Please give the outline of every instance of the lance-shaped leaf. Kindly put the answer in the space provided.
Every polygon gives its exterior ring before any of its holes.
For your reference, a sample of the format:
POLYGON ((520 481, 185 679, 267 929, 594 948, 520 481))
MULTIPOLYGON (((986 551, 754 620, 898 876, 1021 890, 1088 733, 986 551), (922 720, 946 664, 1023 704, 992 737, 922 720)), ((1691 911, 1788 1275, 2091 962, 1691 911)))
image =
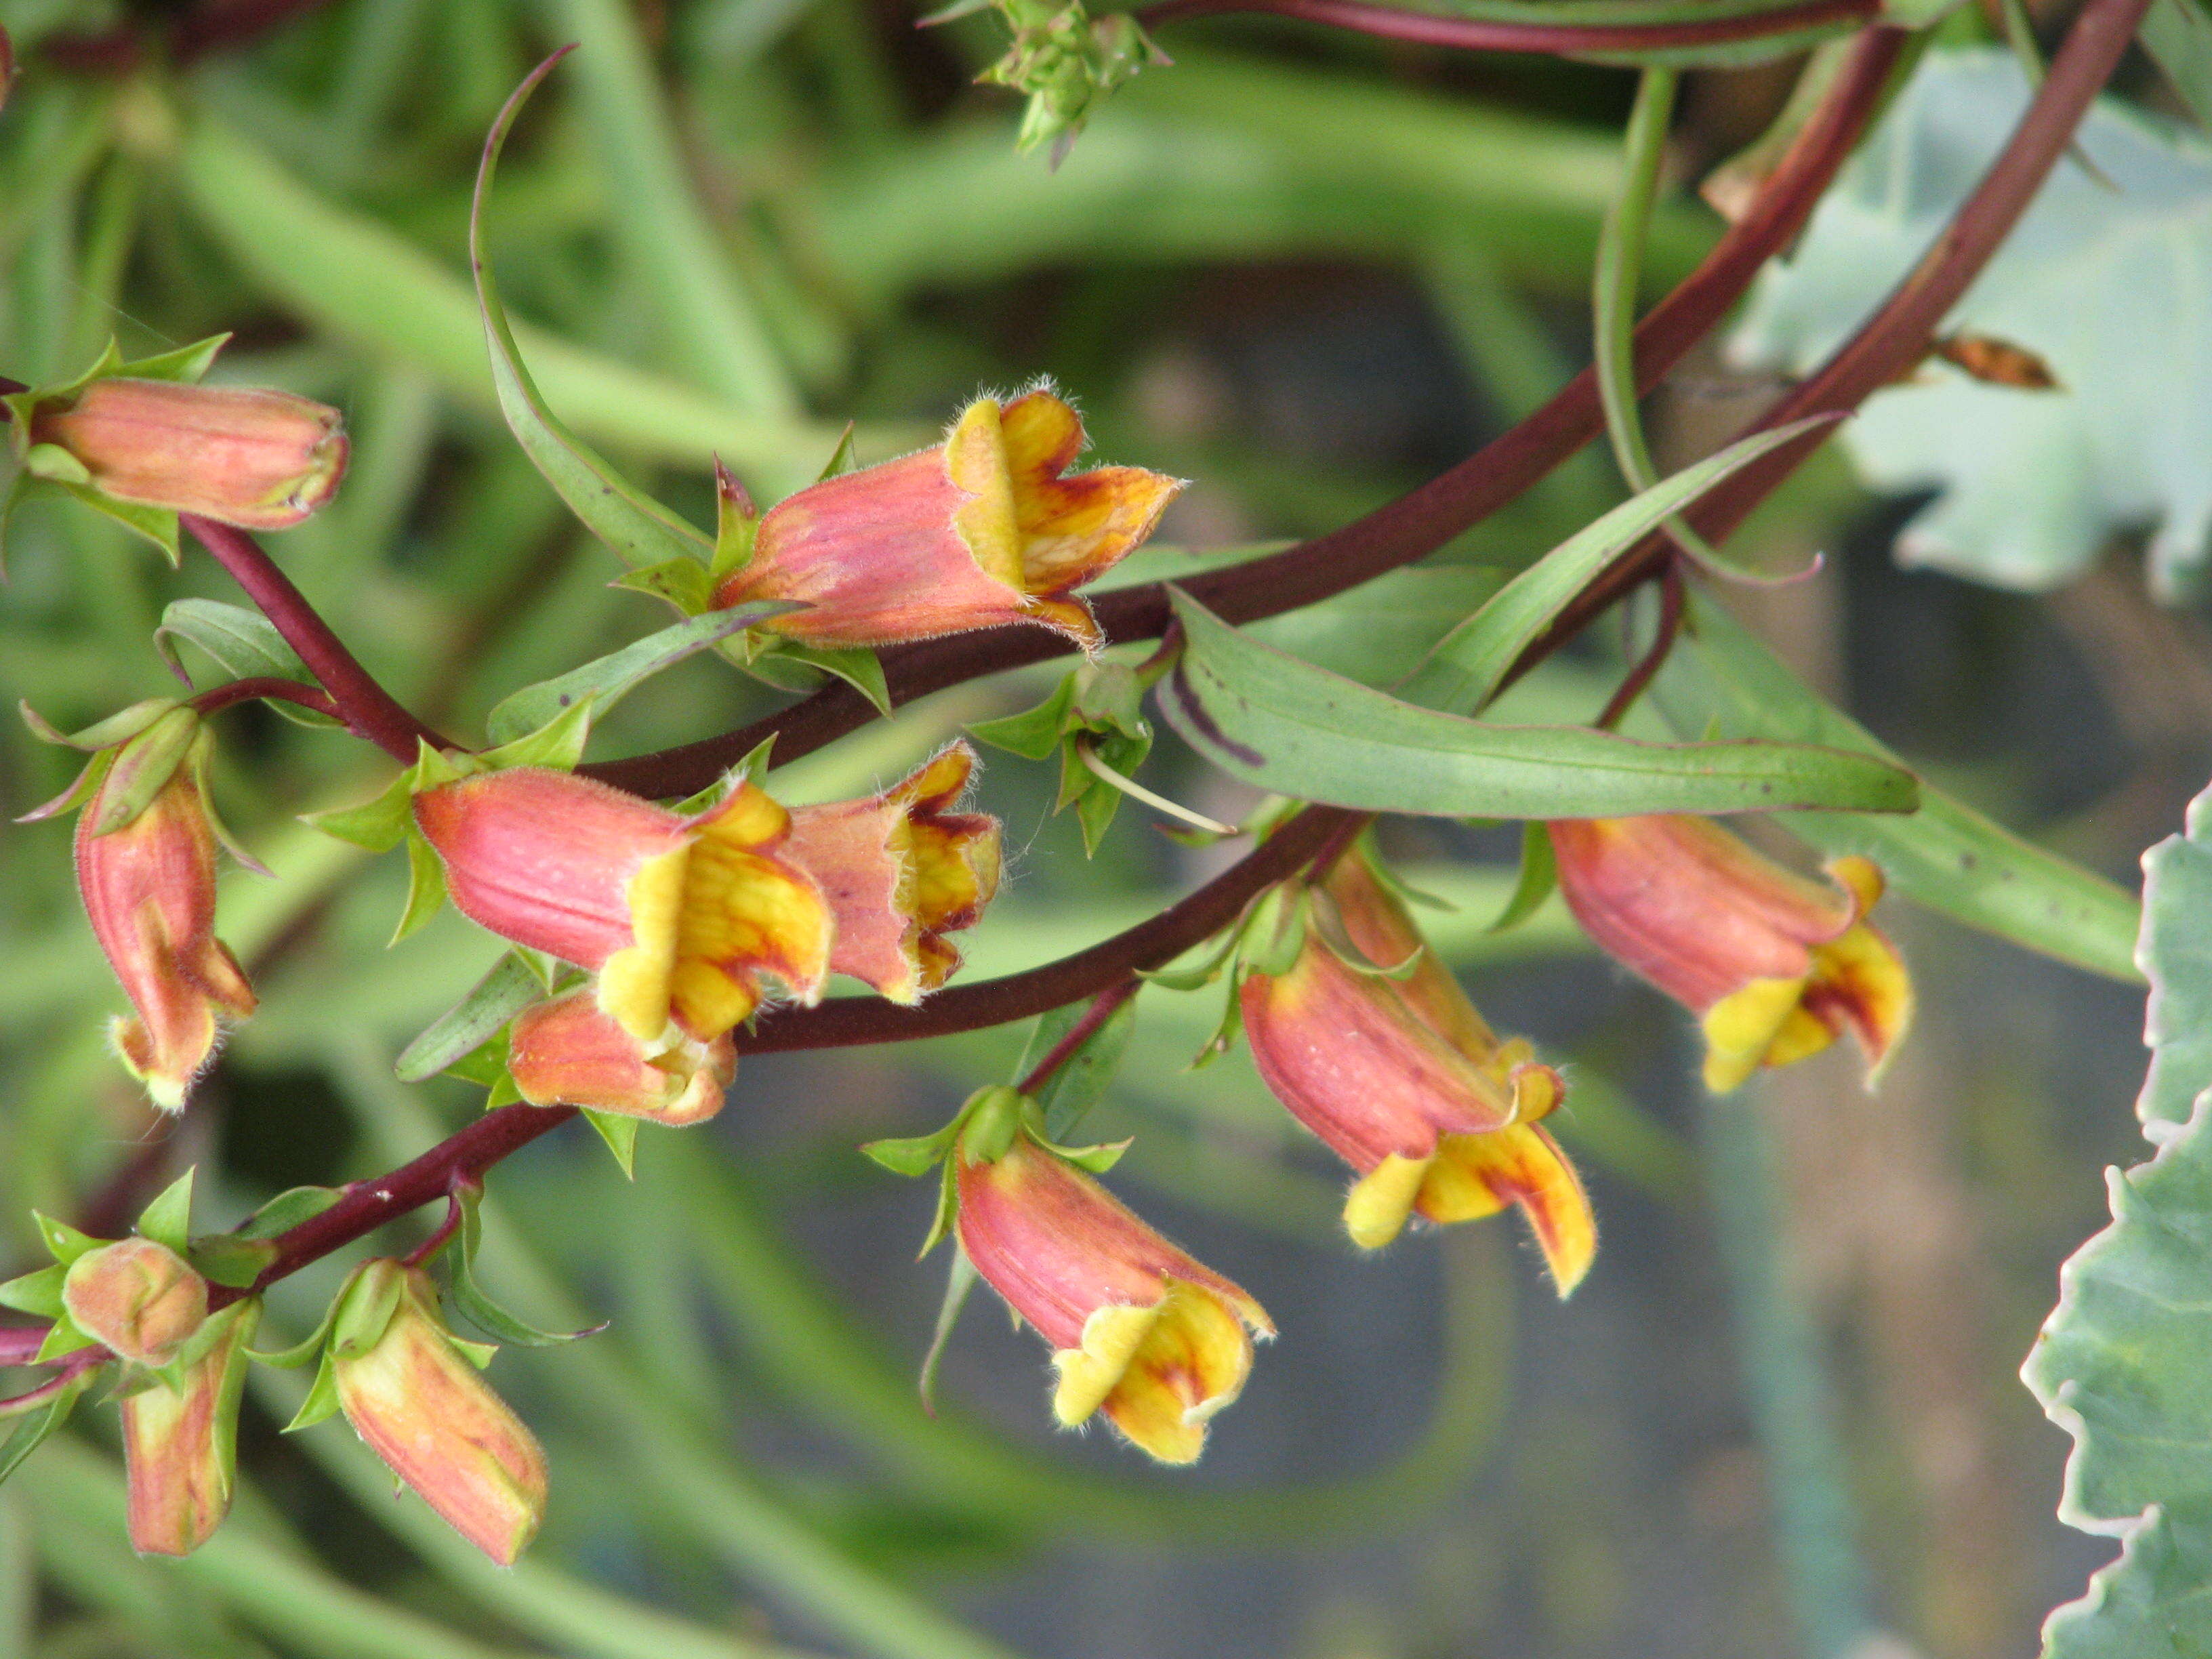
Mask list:
POLYGON ((704 613, 674 624, 556 678, 523 688, 496 704, 486 718, 487 738, 494 744, 504 744, 538 730, 578 703, 589 698, 596 718, 645 681, 748 627, 804 606, 788 601, 761 601, 704 613))
MULTIPOLYGON (((180 680, 191 684, 173 641, 182 638, 197 646, 235 678, 277 678, 315 685, 315 678, 271 623, 258 612, 244 607, 204 599, 184 599, 168 604, 153 638, 157 649, 180 680)), ((278 700, 270 704, 279 714, 301 725, 329 728, 341 724, 325 714, 278 700)))
POLYGON ((2140 959, 2152 985, 2147 1032, 2154 1061, 2136 1108, 2158 1152, 2148 1163, 2106 1176, 2114 1219, 2062 1267, 2060 1297, 2021 1373, 2048 1415, 2074 1437, 2058 1516, 2071 1527, 2123 1541, 2122 1555, 2093 1577, 2085 1596, 2055 1611, 2044 1629, 2046 1659, 2118 1659, 2212 1651, 2212 1374, 2203 1362, 2212 1341, 2212 1048, 2204 1041, 2206 963, 2212 957, 2212 790, 2191 803, 2185 836, 2172 837, 2148 853, 2140 959))
POLYGON ((1473 714, 1494 694, 1514 662, 1595 577, 1662 524, 1749 462, 1823 422, 1814 419, 1753 435, 1658 483, 1606 514, 1523 571, 1443 641, 1401 690, 1407 701, 1456 714, 1473 714))
POLYGON ((472 201, 470 220, 470 251, 500 407, 519 444, 572 512, 630 567, 652 566, 681 556, 706 562, 713 549, 707 538, 670 510, 630 484, 564 426, 545 404, 520 356, 489 264, 483 222, 500 152, 514 121, 531 94, 569 48, 565 47, 535 69, 511 96, 487 137, 472 201))
POLYGON ((531 966, 514 951, 505 954, 460 1002, 437 1018, 403 1050, 395 1065, 396 1077, 407 1083, 423 1081, 448 1069, 479 1049, 526 1007, 544 998, 546 988, 531 966))
POLYGON ((1810 808, 1867 811, 1909 811, 1917 802, 1916 780, 1898 764, 1865 754, 1802 744, 1754 743, 1647 744, 1586 728, 1499 726, 1410 704, 1292 658, 1233 629, 1178 590, 1170 589, 1187 641, 1181 661, 1158 690, 1162 711, 1188 742, 1224 770, 1261 788, 1302 799, 1363 810, 1435 816, 1547 819, 1680 811, 1714 813, 1810 808))
MULTIPOLYGON (((1830 855, 1860 854, 1876 861, 1893 890, 1954 920, 2115 979, 2133 980, 2137 909, 2132 898, 2114 883, 2028 842, 1954 798, 1923 783, 1917 812, 1882 817, 1808 813, 1794 816, 1788 827, 1830 855)), ((1805 686, 1756 639, 1721 610, 1692 600, 1688 631, 1654 686, 1653 699, 1678 732, 1813 741, 1891 759, 1890 752, 1862 726, 1805 686)))

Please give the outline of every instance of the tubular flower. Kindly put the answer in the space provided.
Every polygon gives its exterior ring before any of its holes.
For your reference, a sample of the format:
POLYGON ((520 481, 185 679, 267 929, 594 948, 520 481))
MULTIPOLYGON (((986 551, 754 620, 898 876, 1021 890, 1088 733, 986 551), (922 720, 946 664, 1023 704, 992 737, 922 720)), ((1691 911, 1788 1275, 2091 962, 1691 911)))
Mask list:
POLYGON ((248 529, 279 530, 301 523, 332 498, 343 476, 349 450, 338 410, 276 390, 222 387, 117 376, 94 380, 64 408, 40 409, 31 424, 30 441, 65 452, 84 472, 83 483, 113 499, 183 511, 248 529))
POLYGON ((237 1418, 246 1370, 246 1348, 258 1319, 258 1302, 239 1303, 208 1351, 184 1368, 180 1387, 156 1378, 121 1401, 121 1425, 127 1473, 129 1536, 140 1554, 187 1555, 206 1541, 228 1513, 234 1484, 237 1418))
POLYGON ((1000 869, 1000 828, 995 817, 951 811, 967 787, 976 761, 973 749, 955 742, 890 790, 872 798, 793 810, 785 854, 814 878, 836 921, 830 969, 858 978, 892 1001, 910 1005, 945 981, 960 964, 960 951, 944 936, 975 924, 996 891, 1000 869))
POLYGON ((517 767, 471 776, 418 793, 412 807, 416 824, 443 860, 456 908, 492 933, 597 972, 596 1003, 625 1033, 655 1051, 669 1045, 669 1024, 702 1043, 718 1038, 755 1012, 770 974, 802 1000, 817 1000, 828 970, 833 921, 811 878, 781 854, 791 825, 784 808, 748 781, 718 805, 690 818, 568 772, 517 767))
POLYGON ((1207 1420, 1237 1396, 1250 1370, 1253 1335, 1273 1336, 1274 1328, 1260 1305, 1243 1289, 1175 1248, 1075 1166, 1019 1132, 996 1158, 975 1157, 972 1132, 956 1151, 959 1242, 975 1268, 1054 1348, 1054 1417, 1064 1426, 1076 1426, 1102 1409, 1122 1435, 1158 1460, 1177 1464, 1194 1462, 1203 1449, 1207 1420))
POLYGON ((1261 1077, 1291 1112, 1359 1173, 1344 1209, 1346 1230, 1357 1245, 1375 1249, 1394 1241, 1413 1213, 1440 1224, 1477 1219, 1517 1204, 1531 1226, 1560 1294, 1567 1295, 1587 1273, 1595 1246, 1589 1203, 1567 1158, 1537 1121, 1564 1098, 1562 1081, 1522 1040, 1500 1042, 1360 854, 1340 858, 1323 887, 1365 966, 1348 962, 1310 926, 1295 960, 1283 975, 1249 974, 1239 990, 1245 1030, 1261 1077))
POLYGON ((152 1366, 166 1365, 198 1331, 208 1316, 209 1287, 204 1279, 173 1249, 152 1239, 134 1236, 89 1250, 71 1264, 63 1282, 62 1299, 70 1319, 84 1332, 125 1360, 152 1366))
POLYGON ((715 589, 714 606, 775 599, 807 601, 814 607, 764 624, 803 643, 831 647, 878 645, 1019 622, 1040 623, 1095 651, 1103 641, 1088 605, 1072 595, 1146 539, 1182 482, 1138 468, 1107 467, 1063 477, 1087 441, 1075 410, 1048 391, 1033 391, 1005 404, 983 398, 968 406, 942 445, 884 464, 827 479, 789 497, 762 518, 749 560, 715 589))
POLYGON ((94 934, 136 1012, 112 1024, 110 1036, 118 1054, 158 1107, 177 1111, 220 1044, 222 1013, 244 1018, 256 1008, 256 998, 234 957, 215 936, 216 839, 193 757, 177 766, 144 808, 118 828, 94 833, 132 779, 120 756, 94 791, 78 819, 75 846, 78 886, 94 934))
POLYGON ((1710 819, 1680 814, 1553 822, 1549 826, 1562 893, 1583 931, 1612 956, 1699 1015, 1707 1045, 1704 1081, 1716 1093, 1736 1088, 1760 1066, 1786 1065, 1826 1048, 1848 1025, 1877 1067, 1911 1024, 1914 994, 1902 958, 1887 939, 1863 919, 1884 890, 1881 872, 1865 858, 1846 855, 1826 866, 1835 885, 1826 887, 1778 866, 1710 819))
POLYGON ((435 1287, 423 1271, 383 1258, 364 1264, 346 1294, 355 1308, 390 1307, 380 1329, 375 1320, 334 1339, 331 1360, 339 1405, 362 1439, 441 1516, 501 1565, 512 1565, 542 1521, 547 1491, 547 1466, 539 1443, 456 1345, 439 1315, 435 1287))
POLYGON ((720 1110, 725 1090, 736 1075, 735 1045, 727 1033, 704 1042, 672 1030, 665 1047, 647 1048, 602 1009, 589 991, 581 991, 532 1006, 516 1018, 509 1036, 508 1068, 524 1098, 535 1105, 569 1104, 680 1127, 707 1121, 720 1110))

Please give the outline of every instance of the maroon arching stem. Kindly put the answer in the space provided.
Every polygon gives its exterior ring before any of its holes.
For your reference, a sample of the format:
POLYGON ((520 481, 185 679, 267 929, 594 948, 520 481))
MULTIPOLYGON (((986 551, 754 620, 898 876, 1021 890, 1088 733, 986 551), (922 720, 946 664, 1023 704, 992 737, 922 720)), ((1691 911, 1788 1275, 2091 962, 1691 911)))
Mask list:
POLYGON ((234 577, 329 693, 337 715, 353 731, 404 765, 414 763, 421 743, 450 748, 447 740, 416 720, 366 671, 289 579, 245 531, 186 513, 179 521, 234 577))
POLYGON ((1077 1022, 1015 1086, 1021 1094, 1034 1094, 1135 994, 1142 982, 1133 975, 1117 981, 1101 992, 1077 1022))
POLYGON ((1803 3, 1692 21, 1638 25, 1598 25, 1493 21, 1449 16, 1356 0, 1158 0, 1133 13, 1139 23, 1148 28, 1195 17, 1239 13, 1273 15, 1407 42, 1474 51, 1548 54, 1645 52, 1758 40, 1855 21, 1870 21, 1880 10, 1879 0, 1804 0, 1803 3))
POLYGON ((271 677, 255 677, 230 682, 197 695, 188 701, 199 714, 209 715, 245 702, 258 699, 283 701, 341 720, 344 718, 334 699, 323 689, 289 679, 271 677))
MULTIPOLYGON (((1182 585, 1216 614, 1234 623, 1255 621, 1319 602, 1426 555, 1516 499, 1602 432, 1602 413, 1593 371, 1584 370, 1536 412, 1445 473, 1351 524, 1275 555, 1185 580, 1182 585)), ((1879 27, 1865 32, 1828 94, 1751 204, 1695 270, 1646 317, 1635 333, 1638 384, 1650 388, 1721 320, 1767 259, 1793 238, 1869 122, 1908 37, 1902 32, 1879 27)), ((649 798, 680 797, 706 787, 772 734, 779 764, 811 752, 876 718, 871 703, 840 684, 744 728, 660 752, 581 767, 582 773, 649 798)), ((898 704, 983 674, 1069 653, 1066 640, 1040 627, 1011 627, 926 641, 882 653, 890 697, 898 704)), ((1173 619, 1164 587, 1156 582, 1097 595, 1092 607, 1112 643, 1157 639, 1173 619)))

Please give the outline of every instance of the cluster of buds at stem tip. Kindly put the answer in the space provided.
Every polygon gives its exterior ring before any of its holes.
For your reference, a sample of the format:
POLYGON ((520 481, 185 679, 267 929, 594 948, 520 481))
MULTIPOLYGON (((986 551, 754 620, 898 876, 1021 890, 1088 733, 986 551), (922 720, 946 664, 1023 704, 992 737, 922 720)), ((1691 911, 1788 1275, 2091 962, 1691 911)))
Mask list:
POLYGON ((904 458, 826 479, 778 503, 750 528, 749 550, 712 595, 716 608, 769 599, 803 601, 811 606, 763 625, 810 647, 872 647, 1015 623, 1042 623, 1095 651, 1103 641, 1091 609, 1073 591, 1100 575, 1148 537, 1182 482, 1138 468, 1109 466, 1066 476, 1087 440, 1076 410, 1049 391, 1036 390, 1004 403, 983 397, 966 408, 942 444, 904 458))
POLYGON ((1710 819, 1680 814, 1559 822, 1549 824, 1561 893, 1584 932, 1610 955, 1699 1015, 1707 1047, 1704 1081, 1716 1093, 1734 1090, 1760 1067, 1785 1065, 1826 1049, 1848 1027, 1877 1069, 1908 1028, 1913 1010, 1913 990, 1902 959, 1890 941, 1864 920, 1883 890, 1881 873, 1870 861, 1853 854, 1829 864, 1830 886, 1788 872, 1710 819))
POLYGON ((478 1374, 490 1351, 454 1337, 440 1315, 436 1288, 423 1270, 388 1258, 362 1263, 337 1303, 326 1358, 337 1404, 362 1440, 442 1518, 497 1563, 511 1565, 538 1528, 547 1496, 547 1467, 543 1449, 527 1428, 478 1374))
POLYGON ((975 1270, 1053 1346, 1056 1378, 1052 1410, 1062 1426, 1077 1426, 1100 1412, 1131 1442, 1164 1463, 1190 1463, 1203 1449, 1208 1419, 1239 1395, 1251 1367, 1253 1336, 1273 1336, 1273 1324, 1251 1295, 1171 1244, 1107 1192, 1075 1161, 1110 1162, 1111 1148, 1071 1155, 1042 1141, 1033 1104, 1009 1088, 981 1092, 968 1107, 949 1154, 959 1243, 975 1270))
POLYGON ((1238 995, 1244 1029, 1258 1072, 1285 1107, 1358 1172, 1343 1216, 1355 1243, 1373 1249, 1392 1242, 1414 1215, 1439 1224, 1476 1219, 1517 1205, 1531 1226, 1560 1294, 1569 1293, 1587 1272, 1596 1243, 1590 1207, 1572 1166, 1540 1121, 1564 1098, 1559 1074, 1537 1061, 1528 1042, 1498 1039, 1361 849, 1340 856, 1322 883, 1277 890, 1274 915, 1255 918, 1267 934, 1247 957, 1238 995))
POLYGON ((69 398, 36 406, 27 433, 33 470, 120 501, 191 514, 254 531, 283 529, 301 522, 333 498, 345 471, 349 449, 340 411, 303 397, 270 389, 222 387, 117 375, 94 379, 69 398))
POLYGON ((243 1018, 257 1006, 254 994, 234 957, 215 935, 217 847, 221 834, 207 799, 205 775, 213 741, 192 708, 179 706, 159 712, 126 740, 96 756, 77 787, 28 817, 59 811, 88 788, 77 823, 74 854, 79 889, 94 933, 136 1012, 116 1020, 110 1031, 116 1051, 157 1106, 176 1111, 219 1046, 223 1015, 243 1018))

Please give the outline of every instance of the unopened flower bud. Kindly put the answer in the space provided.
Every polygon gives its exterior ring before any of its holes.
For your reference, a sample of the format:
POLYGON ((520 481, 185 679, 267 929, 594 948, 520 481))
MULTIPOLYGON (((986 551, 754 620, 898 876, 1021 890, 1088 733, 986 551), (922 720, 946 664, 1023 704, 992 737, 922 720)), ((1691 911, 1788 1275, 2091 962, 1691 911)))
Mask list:
POLYGON ((1273 1336, 1273 1324, 1250 1294, 1172 1245, 1081 1170, 988 1108, 977 1113, 955 1149, 958 1239, 975 1270, 1052 1346, 1057 1377, 1052 1408, 1062 1426, 1076 1426, 1100 1411, 1133 1443, 1163 1462, 1190 1463, 1203 1449, 1208 1419, 1238 1395, 1251 1367, 1253 1335, 1273 1336))
POLYGON ((1339 860, 1317 900, 1333 905, 1355 963, 1311 926, 1286 972, 1249 975, 1239 993, 1246 1034, 1257 1070, 1282 1104, 1361 1175, 1346 1198, 1344 1223, 1355 1244, 1372 1249, 1392 1242, 1414 1214, 1438 1224, 1474 1220, 1518 1206, 1536 1237, 1560 1294, 1570 1292, 1587 1272, 1596 1243, 1589 1205, 1570 1162, 1539 1121, 1565 1097, 1559 1073, 1537 1061, 1525 1041, 1500 1042, 1358 849, 1339 860))
POLYGON ((64 407, 42 407, 31 422, 30 441, 63 452, 85 476, 77 481, 117 500, 193 514, 248 529, 273 530, 299 524, 333 497, 346 467, 349 448, 339 411, 301 396, 273 390, 209 386, 174 381, 109 377, 92 380, 64 407))
POLYGON ((765 599, 806 601, 811 606, 763 625, 806 644, 837 647, 879 645, 1025 621, 1050 627, 1095 651, 1103 641, 1088 605, 1073 595, 1146 538, 1182 483, 1142 469, 1109 466, 1064 477, 1086 441, 1075 410, 1048 391, 1036 391, 1005 404, 982 398, 965 410, 944 444, 888 463, 826 479, 783 501, 760 520, 749 558, 714 591, 717 608, 765 599))
MULTIPOLYGON (((140 745, 163 735, 159 725, 122 750, 79 815, 75 858, 80 891, 94 934, 135 1010, 135 1017, 116 1020, 111 1033, 117 1052, 158 1106, 176 1111, 219 1046, 221 1014, 244 1018, 256 1008, 256 998, 235 958, 215 936, 217 841, 199 780, 207 735, 200 732, 140 811, 102 833, 102 828, 143 780, 132 767, 140 745)), ((164 716, 164 723, 193 719, 188 709, 164 716)))
POLYGON ((738 1064, 734 1043, 727 1033, 703 1043, 673 1029, 664 1047, 643 1044, 599 1006, 591 991, 581 991, 536 1005, 517 1017, 510 1031, 507 1065, 522 1097, 537 1106, 572 1105, 681 1127, 703 1121, 718 1113, 738 1064))
POLYGON ((247 1364, 246 1349, 258 1318, 258 1304, 249 1300, 218 1316, 226 1323, 206 1352, 185 1368, 180 1387, 156 1378, 121 1401, 121 1425, 127 1473, 129 1536, 140 1554, 186 1555, 207 1541, 228 1512, 234 1486, 236 1427, 247 1364))
POLYGON ((755 785, 743 782, 719 805, 690 818, 572 773, 517 767, 471 776, 417 794, 412 806, 416 824, 445 863, 451 897, 463 914, 498 935, 596 972, 597 1005, 641 1043, 665 1048, 672 1018, 685 1036, 708 1042, 750 1016, 763 998, 763 975, 774 975, 793 996, 815 1000, 827 975, 833 922, 811 878, 780 853, 791 823, 784 809, 755 785))
POLYGON ((85 1333, 124 1359, 151 1366, 165 1365, 199 1329, 208 1315, 208 1283, 176 1252, 152 1239, 134 1237, 93 1249, 70 1265, 63 1284, 63 1303, 71 1320, 85 1333))
POLYGON ((1887 938, 1863 920, 1884 890, 1880 869, 1861 856, 1840 857, 1827 867, 1835 884, 1827 887, 1783 868, 1710 819, 1686 815, 1652 815, 1626 818, 1558 821, 1549 825, 1562 895, 1583 931, 1606 951, 1699 1015, 1707 1045, 1704 1081, 1716 1093, 1736 1088, 1760 1066, 1785 1065, 1826 1049, 1848 1026, 1873 1064, 1879 1066, 1911 1024, 1914 994, 1904 963, 1887 938))
POLYGON ((786 855, 814 878, 836 921, 830 969, 858 978, 892 1001, 910 1004, 945 981, 959 965, 960 951, 945 936, 975 925, 995 893, 1000 872, 1000 823, 990 816, 951 811, 969 785, 976 757, 969 744, 955 742, 888 792, 861 799, 794 809, 786 855))
POLYGON ((533 1436, 457 1347, 439 1312, 436 1289, 424 1272, 390 1259, 364 1263, 346 1295, 353 1306, 373 1307, 397 1293, 381 1330, 346 1329, 343 1306, 330 1352, 339 1404, 358 1434, 435 1512, 498 1564, 511 1565, 538 1528, 547 1497, 545 1455, 533 1436))

